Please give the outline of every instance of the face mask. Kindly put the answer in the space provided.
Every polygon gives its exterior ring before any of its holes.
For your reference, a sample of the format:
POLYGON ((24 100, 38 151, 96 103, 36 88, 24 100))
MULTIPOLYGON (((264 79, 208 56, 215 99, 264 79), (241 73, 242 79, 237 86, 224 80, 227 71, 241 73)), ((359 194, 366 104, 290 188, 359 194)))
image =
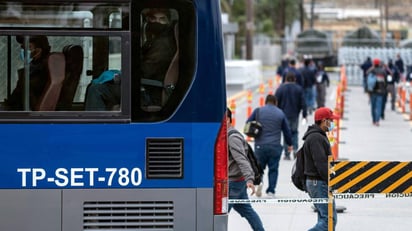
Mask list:
POLYGON ((329 124, 328 130, 329 132, 333 130, 335 126, 334 122, 332 121, 330 121, 329 124))
POLYGON ((149 22, 148 24, 147 22, 146 31, 148 33, 150 33, 154 35, 158 35, 163 32, 167 30, 169 26, 168 24, 163 24, 156 22, 149 22))
MULTIPOLYGON (((20 54, 20 59, 23 61, 25 61, 25 50, 23 49, 21 49, 20 54)), ((27 55, 28 58, 28 62, 29 64, 32 60, 31 56, 31 52, 32 51, 28 50, 27 55)))

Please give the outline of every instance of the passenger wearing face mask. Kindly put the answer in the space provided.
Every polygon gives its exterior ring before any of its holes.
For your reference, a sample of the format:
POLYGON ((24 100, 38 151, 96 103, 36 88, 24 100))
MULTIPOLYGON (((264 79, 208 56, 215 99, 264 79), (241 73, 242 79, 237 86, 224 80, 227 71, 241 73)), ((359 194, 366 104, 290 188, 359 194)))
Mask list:
MULTIPOLYGON (((312 198, 328 198, 328 157, 332 154, 330 144, 326 132, 331 131, 334 127, 334 119, 340 118, 332 112, 332 110, 326 107, 316 109, 314 117, 315 123, 309 127, 303 137, 304 143, 303 147, 304 155, 304 173, 306 177, 306 186, 308 194, 312 198)), ((328 230, 328 204, 324 203, 321 204, 317 203, 313 203, 317 210, 318 217, 317 224, 309 230, 313 231, 322 230, 328 230)), ((334 231, 337 221, 337 216, 335 202, 333 202, 333 229, 334 231)))
MULTIPOLYGON (((29 110, 35 110, 36 107, 46 85, 48 78, 48 72, 47 59, 50 53, 50 46, 46 36, 31 36, 29 39, 29 46, 27 49, 24 45, 24 36, 17 36, 16 39, 21 48, 20 57, 23 61, 29 63, 28 67, 29 69, 29 110)), ((25 67, 18 69, 18 80, 15 88, 11 94, 5 101, 6 110, 11 110, 15 111, 24 110, 24 106, 25 78, 25 67)))
POLYGON ((144 92, 142 101, 143 106, 150 105, 161 105, 161 99, 163 88, 163 81, 172 59, 176 52, 176 43, 174 33, 174 24, 171 20, 171 15, 170 10, 166 9, 155 8, 153 9, 149 9, 145 15, 146 19, 145 33, 146 39, 142 48, 141 66, 142 76, 141 81, 144 92))

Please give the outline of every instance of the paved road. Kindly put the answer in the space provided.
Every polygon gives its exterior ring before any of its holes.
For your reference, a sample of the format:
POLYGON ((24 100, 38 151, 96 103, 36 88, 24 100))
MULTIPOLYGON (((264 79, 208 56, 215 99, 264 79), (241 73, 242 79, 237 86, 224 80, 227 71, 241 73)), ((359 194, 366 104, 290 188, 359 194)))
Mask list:
MULTIPOLYGON (((386 117, 379 128, 372 125, 367 95, 363 93, 362 88, 357 86, 349 86, 345 94, 345 110, 341 128, 341 143, 339 147, 339 158, 351 160, 375 160, 408 161, 412 160, 412 138, 411 123, 405 120, 405 115, 397 111, 390 111, 389 105, 386 110, 386 117)), ((336 200, 338 206, 347 210, 338 214, 338 223, 336 231, 362 231, 369 230, 390 231, 394 230, 401 231, 412 230, 412 197, 388 199, 383 198, 365 199, 340 199, 336 200)), ((309 230, 316 222, 316 215, 313 211, 310 204, 281 204, 277 203, 267 204, 252 204, 261 217, 266 230, 295 231, 309 230)), ((281 160, 276 198, 309 198, 306 194, 295 189, 290 180, 292 161, 281 160)), ((242 231, 251 230, 246 220, 240 217, 233 209, 229 215, 229 231, 242 231)), ((241 130, 246 118, 247 101, 241 100, 236 109, 236 127, 241 130)), ((328 107, 334 107, 336 86, 331 86, 328 90, 328 107)), ((308 125, 300 125, 300 138, 308 125)), ((253 101, 254 107, 258 105, 258 94, 253 101)), ((313 123, 313 117, 309 117, 309 124, 313 123)), ((267 186, 267 175, 264 180, 267 186)))

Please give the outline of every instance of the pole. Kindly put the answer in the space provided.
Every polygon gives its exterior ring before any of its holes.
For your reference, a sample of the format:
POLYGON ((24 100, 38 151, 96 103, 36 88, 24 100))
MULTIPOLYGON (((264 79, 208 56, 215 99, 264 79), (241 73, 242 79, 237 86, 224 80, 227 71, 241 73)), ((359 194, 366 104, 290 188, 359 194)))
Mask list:
POLYGON ((253 9, 253 0, 246 0, 246 18, 247 16, 246 25, 246 59, 248 60, 252 60, 253 58, 253 32, 254 28, 253 9))
POLYGON ((332 173, 332 165, 333 157, 334 156, 330 155, 328 157, 328 231, 333 231, 333 201, 334 199, 332 194, 332 190, 330 186, 330 176, 332 173))

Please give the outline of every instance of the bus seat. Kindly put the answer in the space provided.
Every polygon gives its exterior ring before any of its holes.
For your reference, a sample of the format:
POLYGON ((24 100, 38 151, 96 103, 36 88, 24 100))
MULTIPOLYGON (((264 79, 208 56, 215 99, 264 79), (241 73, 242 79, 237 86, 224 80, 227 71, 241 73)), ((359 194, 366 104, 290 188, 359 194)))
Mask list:
MULTIPOLYGON (((177 22, 174 26, 174 34, 176 45, 176 51, 170 63, 167 71, 166 72, 165 77, 163 81, 163 85, 161 86, 161 81, 158 87, 163 87, 161 102, 161 105, 150 105, 143 107, 145 111, 152 112, 160 111, 162 108, 167 102, 170 96, 175 88, 179 75, 179 30, 177 22)), ((152 81, 146 79, 142 79, 142 83, 143 82, 150 85, 157 86, 149 83, 152 81)))
POLYGON ((164 83, 164 87, 162 95, 162 106, 164 106, 168 100, 169 97, 174 89, 178 79, 179 75, 179 42, 178 38, 179 38, 178 24, 176 24, 174 28, 174 35, 176 43, 176 52, 170 64, 165 76, 164 83))
POLYGON ((49 71, 48 82, 39 101, 39 103, 36 110, 41 111, 54 111, 56 107, 58 101, 65 76, 65 56, 61 53, 51 53, 48 58, 48 67, 49 71))
POLYGON ((57 110, 70 110, 72 107, 74 97, 79 83, 83 68, 83 58, 84 56, 82 47, 79 45, 68 45, 63 48, 63 53, 65 57, 66 61, 65 74, 66 75, 64 80, 63 87, 60 94, 59 101, 57 105, 57 110))

